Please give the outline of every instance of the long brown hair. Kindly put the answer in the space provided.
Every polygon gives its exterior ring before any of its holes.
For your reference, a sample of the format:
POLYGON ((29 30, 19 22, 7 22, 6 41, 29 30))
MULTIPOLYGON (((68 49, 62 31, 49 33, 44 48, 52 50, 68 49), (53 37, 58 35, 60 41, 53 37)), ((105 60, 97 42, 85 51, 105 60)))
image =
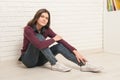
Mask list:
POLYGON ((48 29, 50 25, 50 12, 46 9, 39 9, 34 16, 33 19, 28 22, 27 25, 31 27, 34 25, 36 25, 37 21, 43 12, 44 13, 48 13, 49 17, 48 18, 48 23, 42 28, 48 29))

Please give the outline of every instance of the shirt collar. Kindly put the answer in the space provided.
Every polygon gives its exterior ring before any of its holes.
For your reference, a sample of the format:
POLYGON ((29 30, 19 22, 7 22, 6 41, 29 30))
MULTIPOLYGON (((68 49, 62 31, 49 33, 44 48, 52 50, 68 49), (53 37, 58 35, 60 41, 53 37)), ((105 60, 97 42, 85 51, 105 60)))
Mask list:
POLYGON ((38 34, 38 31, 35 24, 34 26, 33 24, 33 28, 34 32, 37 32, 38 34))

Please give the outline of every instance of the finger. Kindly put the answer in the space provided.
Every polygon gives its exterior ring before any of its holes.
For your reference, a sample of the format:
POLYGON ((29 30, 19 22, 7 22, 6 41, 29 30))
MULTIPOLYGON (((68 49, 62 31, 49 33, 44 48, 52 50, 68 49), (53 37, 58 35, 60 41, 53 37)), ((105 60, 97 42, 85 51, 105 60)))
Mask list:
POLYGON ((87 61, 84 57, 83 60, 84 62, 88 62, 87 61))
POLYGON ((82 59, 81 60, 81 61, 84 65, 86 62, 82 59))
POLYGON ((87 59, 83 58, 84 61, 87 62, 88 62, 87 59))
POLYGON ((77 60, 80 64, 81 60, 78 58, 77 59, 77 60))

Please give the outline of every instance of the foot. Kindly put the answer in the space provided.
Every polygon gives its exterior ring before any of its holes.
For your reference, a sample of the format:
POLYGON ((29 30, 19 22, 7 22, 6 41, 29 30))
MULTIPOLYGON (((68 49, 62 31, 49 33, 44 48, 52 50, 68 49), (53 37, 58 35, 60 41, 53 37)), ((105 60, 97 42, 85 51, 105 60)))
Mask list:
POLYGON ((51 66, 51 69, 55 71, 66 72, 70 72, 71 70, 71 68, 69 68, 62 64, 58 62, 56 64, 51 66))
POLYGON ((48 62, 43 65, 41 66, 45 68, 51 69, 51 64, 48 62))
POLYGON ((80 67, 80 70, 84 72, 92 72, 96 73, 100 72, 103 68, 99 66, 95 66, 88 63, 84 64, 86 65, 80 67))

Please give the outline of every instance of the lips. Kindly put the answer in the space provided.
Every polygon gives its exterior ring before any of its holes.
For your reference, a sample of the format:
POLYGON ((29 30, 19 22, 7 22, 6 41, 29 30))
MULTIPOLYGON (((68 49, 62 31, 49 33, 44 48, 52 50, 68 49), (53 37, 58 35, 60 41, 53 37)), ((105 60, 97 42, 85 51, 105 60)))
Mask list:
POLYGON ((46 24, 46 22, 41 22, 42 24, 46 24))
POLYGON ((46 22, 41 22, 41 24, 46 25, 46 22))

